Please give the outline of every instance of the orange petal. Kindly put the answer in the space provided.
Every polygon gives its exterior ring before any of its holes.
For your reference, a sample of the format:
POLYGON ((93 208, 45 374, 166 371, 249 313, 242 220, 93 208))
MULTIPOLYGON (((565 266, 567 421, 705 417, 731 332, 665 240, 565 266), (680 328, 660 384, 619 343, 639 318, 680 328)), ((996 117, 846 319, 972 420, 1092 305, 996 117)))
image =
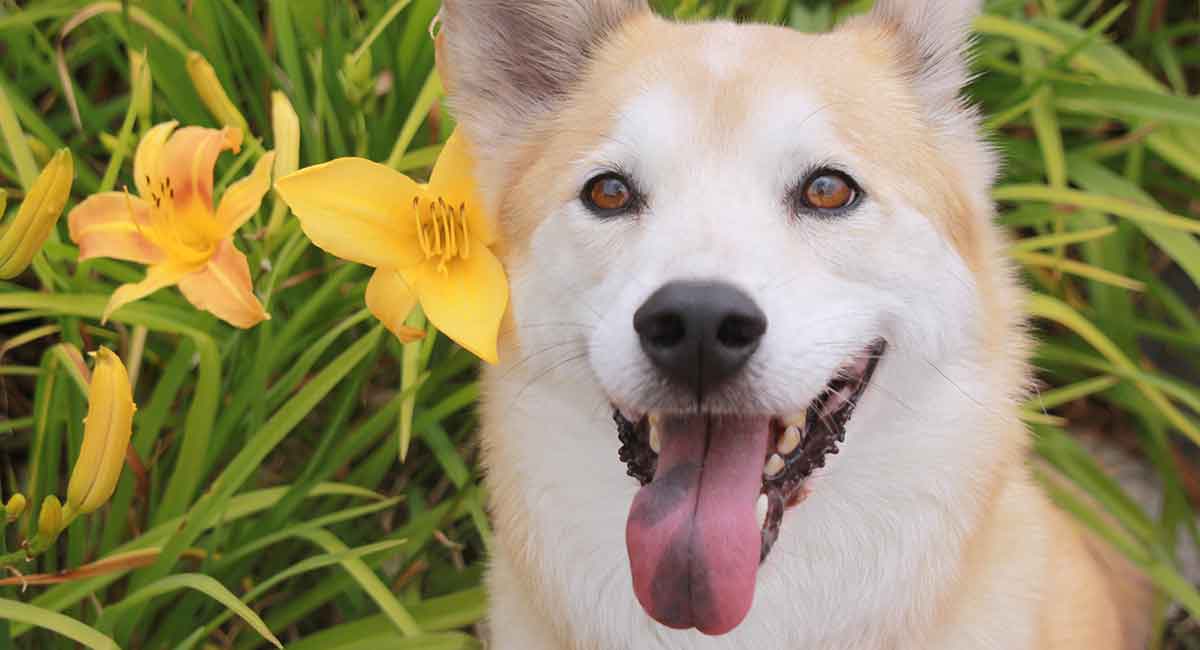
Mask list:
POLYGON ((441 197, 453 207, 466 206, 468 223, 473 238, 488 246, 494 244, 497 238, 497 229, 494 220, 488 215, 477 187, 475 176, 475 160, 461 129, 456 129, 446 142, 439 156, 432 173, 429 185, 429 192, 433 195, 441 197))
POLYGON ((378 268, 396 268, 414 264, 424 258, 416 234, 416 216, 412 209, 414 199, 422 196, 423 188, 407 177, 386 166, 359 158, 342 158, 331 162, 306 168, 277 181, 276 190, 300 220, 305 233, 318 247, 338 257, 378 268))
POLYGON ((247 259, 233 244, 231 240, 226 239, 220 243, 214 255, 205 267, 181 279, 180 288, 186 298, 198 309, 206 310, 236 327, 247 329, 269 318, 262 305, 254 294, 247 259))
POLYGON ((144 201, 126 193, 111 192, 93 195, 72 210, 68 217, 70 237, 80 248, 79 261, 102 257, 126 260, 146 264, 157 264, 165 260, 165 254, 144 235, 150 220, 150 206, 144 201))
POLYGON ((213 172, 217 158, 224 149, 239 152, 242 140, 242 132, 237 128, 212 129, 197 127, 185 127, 175 132, 166 143, 161 155, 160 166, 160 175, 169 181, 173 191, 176 210, 187 212, 194 209, 193 202, 198 202, 198 206, 211 215, 213 211, 213 172))
POLYGON ((116 290, 111 297, 102 317, 102 323, 107 321, 111 314, 123 306, 143 298, 163 288, 173 285, 190 272, 189 267, 168 263, 149 267, 146 278, 142 282, 123 285, 116 290))
POLYGON ((403 340, 411 341, 413 333, 404 323, 417 301, 416 296, 398 272, 386 269, 379 269, 373 274, 366 291, 366 304, 369 310, 394 334, 403 340))
POLYGON ((233 234, 259 210, 263 197, 270 188, 271 174, 275 156, 272 151, 262 156, 249 176, 231 185, 222 196, 216 215, 218 221, 226 231, 225 236, 233 234))
POLYGON ((470 258, 454 260, 443 274, 433 262, 402 270, 403 277, 414 289, 429 320, 448 337, 488 363, 496 363, 498 358, 497 345, 500 325, 508 304, 509 292, 507 277, 502 265, 492 252, 477 241, 471 241, 470 258))
POLYGON ((153 189, 153 184, 158 181, 161 171, 160 163, 165 143, 178 124, 175 120, 156 125, 150 129, 142 139, 136 151, 134 161, 134 172, 135 182, 139 195, 143 197, 149 197, 153 189))

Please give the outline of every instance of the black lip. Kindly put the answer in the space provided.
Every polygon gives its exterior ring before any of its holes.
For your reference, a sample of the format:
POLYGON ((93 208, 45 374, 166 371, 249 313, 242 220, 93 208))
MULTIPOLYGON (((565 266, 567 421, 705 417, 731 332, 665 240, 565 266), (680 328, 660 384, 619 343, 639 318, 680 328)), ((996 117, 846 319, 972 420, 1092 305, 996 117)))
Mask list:
MULTIPOLYGON (((784 512, 789 503, 799 498, 806 481, 817 470, 824 467, 828 457, 839 453, 839 445, 845 441, 845 429, 859 401, 867 389, 888 346, 886 340, 879 339, 855 358, 867 360, 858 376, 845 376, 842 370, 831 380, 822 394, 809 404, 805 417, 803 443, 786 457, 784 469, 772 478, 764 478, 762 493, 767 496, 768 510, 762 530, 761 560, 765 560, 777 540, 784 512), (830 411, 827 407, 840 391, 840 405, 830 411)), ((644 486, 653 481, 657 467, 658 454, 651 449, 649 438, 649 418, 645 415, 635 423, 626 417, 616 408, 613 414, 621 444, 618 455, 627 468, 627 474, 644 486)), ((781 435, 786 427, 778 420, 772 420, 772 442, 781 435)), ((767 456, 774 454, 776 445, 772 443, 767 456)))

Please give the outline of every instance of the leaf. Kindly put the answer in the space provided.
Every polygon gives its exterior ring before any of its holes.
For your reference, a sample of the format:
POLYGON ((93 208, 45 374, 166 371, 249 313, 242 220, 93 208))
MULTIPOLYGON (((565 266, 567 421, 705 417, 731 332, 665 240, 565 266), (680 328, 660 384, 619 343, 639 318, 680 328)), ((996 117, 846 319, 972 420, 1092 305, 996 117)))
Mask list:
POLYGON ((97 628, 110 631, 121 616, 133 608, 158 596, 182 589, 192 589, 205 594, 223 605, 241 618, 264 638, 280 649, 284 647, 257 614, 242 602, 237 597, 218 581, 207 575, 186 573, 166 577, 136 591, 122 599, 118 604, 107 606, 97 621, 97 628))
POLYGON ((67 616, 29 604, 7 599, 0 599, 0 618, 47 629, 96 650, 120 650, 116 643, 109 637, 94 628, 67 616))

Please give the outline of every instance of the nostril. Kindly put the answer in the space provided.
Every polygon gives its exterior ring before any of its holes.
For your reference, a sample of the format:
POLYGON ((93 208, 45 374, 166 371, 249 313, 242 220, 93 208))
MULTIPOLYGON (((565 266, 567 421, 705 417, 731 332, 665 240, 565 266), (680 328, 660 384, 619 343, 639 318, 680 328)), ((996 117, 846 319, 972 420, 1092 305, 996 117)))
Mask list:
POLYGON ((730 314, 723 319, 719 325, 716 335, 717 340, 720 345, 733 349, 746 348, 757 344, 765 333, 767 326, 765 318, 756 315, 730 314))
POLYGON ((674 312, 669 312, 657 315, 647 320, 639 332, 642 337, 648 344, 660 348, 671 348, 677 346, 686 338, 687 328, 684 318, 681 314, 674 312))

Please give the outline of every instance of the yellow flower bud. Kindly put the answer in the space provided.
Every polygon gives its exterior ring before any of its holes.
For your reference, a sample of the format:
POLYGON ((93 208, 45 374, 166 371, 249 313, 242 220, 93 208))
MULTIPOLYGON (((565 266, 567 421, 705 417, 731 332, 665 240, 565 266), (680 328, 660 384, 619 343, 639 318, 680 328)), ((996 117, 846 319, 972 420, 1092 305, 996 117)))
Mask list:
POLYGON ((248 123, 223 88, 217 75, 211 64, 199 52, 191 51, 187 57, 187 69, 196 90, 206 107, 222 126, 238 128, 244 133, 249 133, 248 123))
MULTIPOLYGON (((7 193, 5 189, 0 188, 0 223, 2 223, 7 203, 7 193)), ((0 234, 4 233, 3 232, 2 227, 0 227, 0 234)))
POLYGON ((142 121, 143 125, 150 125, 152 98, 152 89, 153 85, 151 70, 144 52, 129 50, 131 76, 132 102, 135 112, 142 121))
MULTIPOLYGON (((300 125, 298 117, 286 94, 276 90, 272 95, 272 119, 276 157, 274 163, 274 178, 281 178, 296 171, 299 165, 300 147, 300 125)), ((287 212, 287 205, 282 201, 277 199, 267 224, 268 240, 273 239, 282 225, 287 212)))
POLYGON ((67 507, 69 516, 94 512, 110 498, 123 468, 132 431, 132 421, 136 408, 132 398, 132 390, 126 369, 116 354, 106 348, 100 348, 95 355, 97 360, 89 387, 89 409, 85 421, 83 445, 69 481, 67 507))
POLYGON ((73 161, 69 150, 63 149, 56 153, 35 181, 13 220, 0 228, 0 279, 11 279, 24 272, 43 245, 60 217, 69 196, 74 174, 73 161))
POLYGON ((27 505, 26 497, 23 494, 17 493, 11 496, 4 507, 4 511, 6 519, 9 523, 16 521, 24 512, 27 505))
POLYGON ((38 519, 38 535, 44 538, 51 539, 56 537, 62 530, 64 526, 63 508, 58 498, 53 495, 49 495, 44 501, 38 519))
POLYGON ((298 117, 286 94, 280 91, 274 91, 272 95, 272 115, 274 138, 274 148, 276 155, 274 166, 274 178, 281 178, 298 170, 300 151, 300 126, 298 117))

